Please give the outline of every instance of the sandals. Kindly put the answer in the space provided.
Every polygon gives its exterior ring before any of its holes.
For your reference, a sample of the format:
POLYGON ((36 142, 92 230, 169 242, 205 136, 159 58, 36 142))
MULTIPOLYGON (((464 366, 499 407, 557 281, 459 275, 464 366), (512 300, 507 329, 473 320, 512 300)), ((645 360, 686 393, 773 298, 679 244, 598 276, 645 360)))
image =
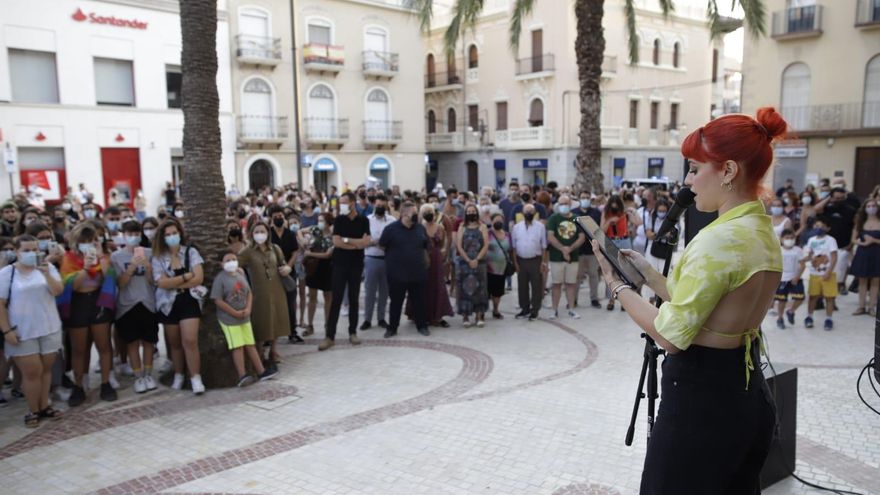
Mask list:
POLYGON ((868 314, 868 311, 863 307, 861 307, 851 314, 854 316, 863 315, 868 314))
POLYGON ((50 419, 54 421, 60 420, 64 414, 59 411, 54 409, 51 405, 47 407, 38 413, 39 418, 43 418, 50 419))
POLYGON ((309 324, 304 327, 305 329, 302 334, 303 337, 307 337, 313 335, 314 333, 314 328, 312 324, 309 324))
POLYGON ((437 325, 443 328, 449 328, 450 326, 450 324, 446 321, 441 319, 437 325))
POLYGON ((614 302, 609 302, 606 307, 607 310, 609 311, 613 311, 615 306, 614 302))
POLYGON ((494 313, 492 315, 494 319, 498 319, 499 320, 504 319, 504 316, 499 312, 492 312, 494 313))
POLYGON ((39 413, 29 413, 24 416, 24 423, 27 428, 37 428, 39 425, 40 417, 39 413))

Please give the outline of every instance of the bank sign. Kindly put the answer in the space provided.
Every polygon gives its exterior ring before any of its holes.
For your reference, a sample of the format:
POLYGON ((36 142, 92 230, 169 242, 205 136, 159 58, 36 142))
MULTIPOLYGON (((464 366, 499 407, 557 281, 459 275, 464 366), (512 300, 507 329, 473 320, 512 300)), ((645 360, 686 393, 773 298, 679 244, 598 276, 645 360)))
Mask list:
POLYGON ((146 30, 148 23, 135 19, 124 19, 111 16, 107 16, 99 15, 93 12, 87 14, 79 7, 72 16, 73 20, 80 22, 87 22, 98 24, 103 24, 134 29, 146 30))

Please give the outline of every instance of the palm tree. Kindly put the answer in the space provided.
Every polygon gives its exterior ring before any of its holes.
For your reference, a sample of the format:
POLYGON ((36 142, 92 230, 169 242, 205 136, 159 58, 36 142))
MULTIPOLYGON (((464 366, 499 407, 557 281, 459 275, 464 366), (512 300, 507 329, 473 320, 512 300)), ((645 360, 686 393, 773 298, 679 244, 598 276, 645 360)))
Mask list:
MULTIPOLYGON (((575 187, 599 193, 604 189, 601 167, 601 132, 600 121, 601 103, 600 84, 605 45, 603 28, 604 0, 573 0, 577 26, 575 49, 578 72, 581 120, 579 130, 580 145, 577 157, 575 187)), ((486 0, 456 0, 452 8, 452 19, 443 37, 446 51, 452 54, 460 37, 469 29, 474 29, 486 0)), ((753 36, 765 35, 766 31, 765 21, 766 11, 762 0, 731 0, 733 7, 740 6, 745 14, 745 23, 753 36)), ((509 44, 515 56, 518 50, 523 21, 533 10, 536 0, 513 0, 509 29, 509 44)), ((635 0, 625 0, 624 7, 630 60, 636 64, 639 59, 639 40, 636 30, 635 0)), ((434 0, 408 0, 408 5, 415 10, 420 20, 422 30, 428 33, 433 14, 434 0)), ((707 17, 713 38, 721 35, 726 21, 720 14, 716 0, 707 0, 707 17)), ((665 16, 674 10, 674 0, 657 0, 665 16)))
MULTIPOLYGON (((225 247, 223 230, 226 203, 221 166, 221 136, 219 124, 219 100, 216 82, 218 67, 216 48, 217 0, 180 0, 180 13, 182 48, 182 107, 184 118, 183 144, 185 175, 188 179, 181 186, 184 201, 186 233, 204 257, 205 286, 209 286, 218 268, 217 257, 225 247)), ((206 387, 222 387, 235 385, 237 378, 225 340, 219 329, 213 302, 206 298, 203 310, 199 339, 202 362, 202 376, 206 387)))

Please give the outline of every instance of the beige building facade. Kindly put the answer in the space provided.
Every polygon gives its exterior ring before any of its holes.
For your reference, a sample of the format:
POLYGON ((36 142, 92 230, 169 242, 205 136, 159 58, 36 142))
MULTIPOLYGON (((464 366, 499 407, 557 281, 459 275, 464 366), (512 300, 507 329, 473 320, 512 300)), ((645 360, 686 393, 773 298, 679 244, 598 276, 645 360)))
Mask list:
POLYGON ((824 1, 802 0, 766 0, 768 11, 768 37, 756 40, 747 37, 744 48, 742 97, 744 110, 750 114, 761 106, 770 105, 780 108, 798 139, 777 146, 773 182, 776 187, 791 177, 799 187, 826 177, 842 177, 863 198, 880 180, 880 0, 844 0, 824 1))
MULTIPOLYGON (((574 48, 576 29, 573 8, 542 8, 542 2, 524 22, 519 51, 513 55, 508 44, 510 0, 489 0, 475 30, 464 35, 454 57, 446 57, 441 40, 449 20, 439 14, 428 38, 424 66, 426 141, 429 154, 429 185, 436 182, 473 190, 482 185, 501 187, 515 180, 521 183, 573 183, 578 142, 579 111, 578 80, 574 48)), ((719 79, 723 74, 723 43, 711 40, 705 17, 705 2, 676 1, 676 12, 665 19, 653 0, 636 0, 637 26, 640 38, 640 62, 629 64, 622 0, 605 1, 606 50, 603 68, 602 165, 608 187, 625 178, 660 176, 681 179, 685 163, 678 148, 685 134, 709 120, 719 79)))
POLYGON ((297 181, 296 132, 301 134, 303 186, 314 185, 320 189, 353 187, 373 178, 384 185, 398 184, 406 188, 423 188, 425 172, 421 80, 422 41, 417 20, 401 1, 325 0, 296 0, 294 13, 300 121, 297 125, 295 114, 289 2, 274 0, 230 0, 233 97, 237 119, 236 179, 242 189, 290 183, 297 181))

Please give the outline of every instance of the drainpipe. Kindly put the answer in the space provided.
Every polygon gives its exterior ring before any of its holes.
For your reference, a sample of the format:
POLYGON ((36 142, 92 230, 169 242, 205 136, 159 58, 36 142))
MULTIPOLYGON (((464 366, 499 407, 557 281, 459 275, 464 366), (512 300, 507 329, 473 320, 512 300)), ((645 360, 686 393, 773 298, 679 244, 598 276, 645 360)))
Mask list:
POLYGON ((567 135, 566 128, 567 124, 566 113, 566 97, 568 94, 575 93, 577 90, 564 90, 562 96, 562 145, 564 149, 567 143, 567 135))
POLYGON ((294 0, 290 0, 290 15, 291 31, 292 53, 293 93, 295 137, 297 182, 300 190, 304 189, 302 177, 302 147, 300 130, 298 80, 297 67, 297 48, 296 46, 294 0))

